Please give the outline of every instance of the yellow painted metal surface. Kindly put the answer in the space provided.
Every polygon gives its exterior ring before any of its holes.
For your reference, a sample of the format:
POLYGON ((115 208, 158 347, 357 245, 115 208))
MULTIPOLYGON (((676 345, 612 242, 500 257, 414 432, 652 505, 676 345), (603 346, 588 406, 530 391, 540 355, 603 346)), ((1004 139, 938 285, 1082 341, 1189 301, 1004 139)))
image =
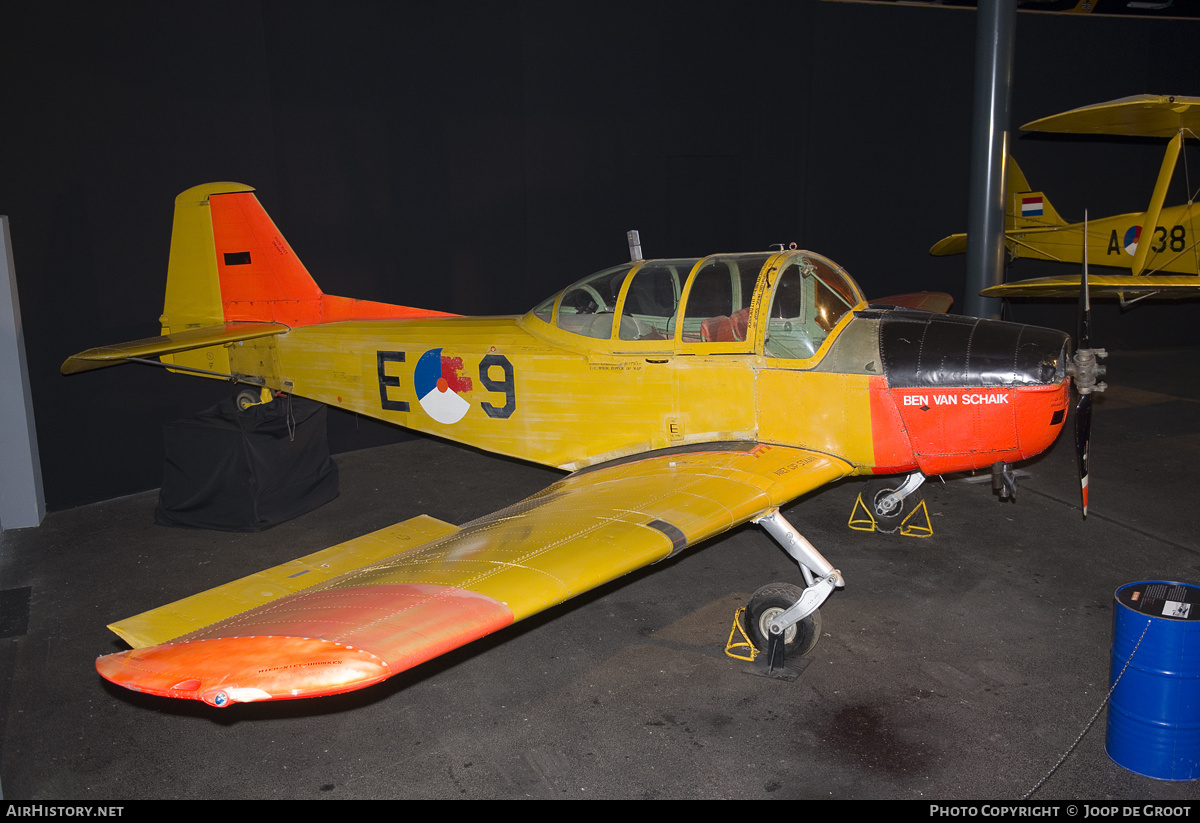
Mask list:
POLYGON ((763 442, 790 443, 805 448, 836 454, 856 466, 872 466, 875 461, 872 439, 872 426, 868 375, 829 373, 770 368, 760 373, 756 388, 756 400, 761 422, 759 437, 763 442), (826 397, 838 397, 838 403, 821 402, 826 397))
POLYGON ((850 466, 839 459, 803 450, 745 444, 736 448, 647 457, 576 473, 523 502, 472 523, 434 543, 331 582, 330 587, 349 587, 370 584, 438 583, 477 592, 504 603, 518 620, 736 526, 850 472, 850 466))
MULTIPOLYGON (((137 648, 183 638, 193 640, 261 633, 256 608, 296 592, 355 590, 375 586, 432 586, 472 592, 503 604, 517 621, 729 529, 852 471, 845 461, 802 450, 745 443, 694 452, 642 458, 576 473, 522 502, 458 528, 429 518, 416 518, 178 602, 114 624, 111 628, 137 648)), ((264 617, 278 633, 286 610, 272 609, 264 617)), ((337 624, 336 610, 325 619, 337 624)), ((366 650, 386 657, 380 648, 366 650)))
POLYGON ((1148 137, 1171 137, 1183 130, 1189 130, 1195 134, 1200 134, 1200 97, 1150 95, 1142 94, 1079 108, 1033 121, 1022 126, 1023 130, 1057 133, 1090 134, 1148 137))
POLYGON ((135 358, 141 359, 190 351, 201 348, 220 346, 288 332, 288 327, 278 323, 248 323, 224 323, 214 326, 190 329, 127 343, 94 348, 68 358, 60 369, 63 374, 71 374, 117 364, 135 358))
POLYGON ((548 325, 529 318, 455 318, 435 320, 350 322, 298 328, 270 341, 246 341, 231 348, 232 368, 241 373, 264 375, 268 386, 488 450, 570 470, 628 454, 690 443, 754 438, 755 410, 744 399, 753 395, 755 359, 752 355, 688 356, 654 352, 615 354, 602 348, 609 343, 576 336, 571 347, 555 344, 527 327, 548 325), (457 393, 470 406, 460 419, 441 423, 424 410, 417 392, 415 369, 421 357, 440 348, 440 357, 459 362, 455 372, 471 387, 457 393))
POLYGON ((108 627, 135 648, 159 644, 278 599, 327 581, 335 577, 456 531, 459 527, 422 515, 249 576, 112 624, 108 627))
MULTIPOLYGON (((225 320, 217 272, 217 264, 208 199, 211 195, 226 192, 253 191, 253 187, 238 183, 223 182, 206 184, 188 189, 176 197, 164 310, 160 319, 163 335, 222 324, 225 320)), ((162 355, 163 362, 209 371, 229 372, 229 363, 223 347, 210 347, 162 355)))
MULTIPOLYGON (((1200 277, 1193 275, 1108 275, 1089 273, 1088 279, 1089 291, 1093 297, 1114 297, 1132 299, 1152 293, 1160 298, 1183 299, 1200 296, 1200 277)), ((1065 275, 1011 282, 986 289, 981 294, 991 297, 1027 297, 1066 298, 1078 296, 1082 275, 1065 275)))

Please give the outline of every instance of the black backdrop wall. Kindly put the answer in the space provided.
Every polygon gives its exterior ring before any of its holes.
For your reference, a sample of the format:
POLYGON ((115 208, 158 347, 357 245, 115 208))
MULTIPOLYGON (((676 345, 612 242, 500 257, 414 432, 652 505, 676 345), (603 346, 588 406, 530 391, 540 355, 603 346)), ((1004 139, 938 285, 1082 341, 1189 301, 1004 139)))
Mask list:
MULTIPOLYGON (((560 3, 547 0, 418 3, 389 1, 52 2, 8 4, 0 14, 0 212, 10 216, 48 504, 58 509, 154 487, 161 481, 162 423, 198 410, 231 390, 225 383, 176 377, 148 367, 124 366, 63 378, 57 370, 63 358, 84 348, 157 334, 175 194, 192 185, 219 179, 249 183, 326 292, 464 313, 519 313, 580 275, 626 259, 624 231, 638 227, 649 257, 747 250, 793 241, 839 260, 872 295, 933 288, 962 297, 963 259, 929 257, 931 243, 965 226, 975 13, 970 11, 790 0, 560 3)), ((1020 14, 1012 123, 1135 93, 1200 94, 1191 60, 1200 27, 1188 22, 1020 14)), ((1027 137, 1012 146, 1033 186, 1044 189, 1067 219, 1143 209, 1163 150, 1154 142, 1027 137)), ((1196 304, 1101 311, 1095 335, 1110 346, 1162 347, 1191 343, 1196 304)), ((334 450, 363 447, 404 436, 386 425, 331 412, 334 450)), ((1070 307, 1017 306, 1018 319, 1069 328, 1070 307)), ((1021 260, 1020 277, 1053 273, 1021 260)))

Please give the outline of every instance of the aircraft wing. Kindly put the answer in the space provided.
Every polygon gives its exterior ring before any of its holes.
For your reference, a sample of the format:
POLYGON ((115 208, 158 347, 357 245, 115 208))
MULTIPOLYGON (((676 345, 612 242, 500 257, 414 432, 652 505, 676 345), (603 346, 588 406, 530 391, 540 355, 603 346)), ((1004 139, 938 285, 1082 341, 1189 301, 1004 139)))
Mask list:
POLYGON ((936 313, 947 313, 953 303, 953 298, 949 294, 937 292, 916 292, 871 299, 869 304, 905 308, 936 313))
POLYGON ((229 322, 220 325, 191 329, 160 336, 119 344, 95 348, 70 357, 62 364, 61 371, 64 375, 96 369, 125 362, 131 359, 141 359, 284 333, 290 329, 287 325, 274 322, 229 322))
POLYGON ((967 246, 967 234, 963 233, 957 233, 944 238, 936 243, 930 250, 930 254, 937 256, 945 256, 965 253, 967 246))
POLYGON ((1030 122, 1022 126, 1023 130, 1059 133, 1116 135, 1152 137, 1173 137, 1183 129, 1189 130, 1194 134, 1200 134, 1200 97, 1166 96, 1143 94, 1083 107, 1030 122))
POLYGON ((722 443, 657 453, 580 470, 524 501, 458 528, 428 519, 405 522, 112 626, 138 648, 98 658, 97 669, 109 681, 130 689, 169 697, 203 700, 212 705, 336 694, 368 686, 759 516, 852 471, 850 463, 808 450, 749 443, 722 443))
MULTIPOLYGON (((1092 298, 1116 297, 1121 299, 1151 297, 1162 299, 1185 299, 1200 296, 1200 277, 1193 275, 1110 275, 1088 274, 1089 291, 1092 298)), ((1040 278, 1012 282, 990 287, 979 293, 986 297, 1013 297, 1070 298, 1079 297, 1081 274, 1040 278)))

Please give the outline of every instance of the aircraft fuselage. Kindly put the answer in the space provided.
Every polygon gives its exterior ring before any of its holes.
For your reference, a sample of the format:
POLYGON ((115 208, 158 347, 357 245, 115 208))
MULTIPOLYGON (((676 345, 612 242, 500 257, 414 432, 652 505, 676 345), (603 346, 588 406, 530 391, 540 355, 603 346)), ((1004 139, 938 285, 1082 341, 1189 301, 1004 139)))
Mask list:
MULTIPOLYGON (((745 340, 689 339, 687 323, 676 323, 672 338, 624 340, 580 335, 557 309, 515 317, 353 321, 295 328, 282 335, 237 343, 229 354, 233 372, 261 376, 270 387, 497 453, 570 470, 652 450, 723 441, 753 441, 805 448, 840 457, 859 473, 948 472, 1025 459, 1045 449, 1058 434, 1066 414, 1069 386, 1064 370, 1070 343, 1064 333, 1021 325, 920 312, 871 308, 856 299, 829 330, 819 329, 804 349, 786 348, 796 341, 769 343, 770 336, 795 335, 800 325, 778 317, 793 312, 767 292, 777 284, 765 273, 750 303, 745 340)), ((599 312, 586 317, 616 330, 616 316, 599 312)), ((772 272, 786 268, 788 261, 773 259, 761 267, 772 272)))

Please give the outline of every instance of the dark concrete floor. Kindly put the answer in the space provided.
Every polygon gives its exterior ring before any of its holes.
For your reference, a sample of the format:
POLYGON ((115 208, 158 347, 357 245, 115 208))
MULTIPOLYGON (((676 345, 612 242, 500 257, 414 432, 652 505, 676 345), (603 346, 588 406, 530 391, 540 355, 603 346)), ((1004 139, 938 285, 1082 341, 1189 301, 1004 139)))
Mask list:
POLYGON ((40 528, 3 533, 0 549, 3 588, 19 617, 28 592, 28 625, 17 619, 0 642, 0 782, 6 799, 275 798, 840 798, 1018 799, 1035 787, 1067 751, 1068 756, 1032 799, 1197 799, 1200 782, 1173 783, 1137 776, 1106 757, 1103 705, 1108 686, 1114 590, 1125 582, 1154 578, 1200 583, 1200 538, 1192 482, 1200 452, 1200 389, 1192 379, 1197 350, 1121 355, 1110 362, 1110 389, 1095 412, 1091 516, 1079 518, 1072 446, 1066 438, 1024 470, 1016 503, 999 503, 986 483, 931 480, 925 491, 936 534, 925 540, 850 531, 845 524, 862 481, 843 481, 788 507, 788 518, 842 571, 847 585, 822 608, 824 636, 795 681, 760 678, 722 652, 735 610, 759 584, 799 578, 796 568, 758 527, 745 527, 363 692, 321 699, 218 709, 139 695, 108 686, 93 670, 94 657, 123 647, 106 623, 420 513, 460 523, 536 492, 560 474, 426 439, 341 455, 342 496, 316 512, 256 535, 156 527, 153 492, 50 515, 40 528))

